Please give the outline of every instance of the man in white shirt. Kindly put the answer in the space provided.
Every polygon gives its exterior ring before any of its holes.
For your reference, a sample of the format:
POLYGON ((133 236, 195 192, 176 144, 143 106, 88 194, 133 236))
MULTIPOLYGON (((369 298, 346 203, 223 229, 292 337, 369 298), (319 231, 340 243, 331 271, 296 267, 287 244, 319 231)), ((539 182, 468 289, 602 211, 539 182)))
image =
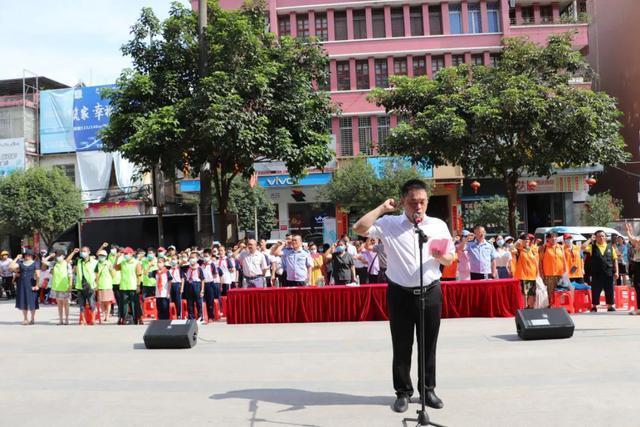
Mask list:
POLYGON ((255 239, 248 239, 247 246, 239 255, 239 260, 241 264, 244 278, 246 281, 248 288, 261 288, 265 287, 265 274, 269 267, 263 253, 257 250, 257 243, 255 239))
POLYGON ((447 226, 442 220, 425 215, 428 202, 427 186, 422 180, 408 180, 402 187, 400 203, 404 209, 404 214, 381 216, 396 211, 398 205, 394 199, 389 199, 363 217, 352 227, 356 233, 373 238, 379 238, 384 245, 387 254, 388 302, 391 334, 393 347, 393 382, 397 398, 393 406, 395 412, 405 412, 408 408, 409 400, 414 392, 410 376, 412 347, 416 328, 418 339, 425 337, 425 373, 419 373, 418 389, 420 394, 425 391, 425 401, 428 406, 435 408, 442 408, 443 404, 434 392, 435 382, 436 346, 440 323, 442 299, 440 283, 440 265, 449 265, 453 260, 454 247, 452 238, 447 226), (420 219, 419 227, 430 240, 437 239, 447 239, 445 250, 430 250, 430 243, 425 244, 423 256, 423 279, 425 288, 425 330, 420 332, 420 274, 418 237, 414 229, 414 216, 420 219))

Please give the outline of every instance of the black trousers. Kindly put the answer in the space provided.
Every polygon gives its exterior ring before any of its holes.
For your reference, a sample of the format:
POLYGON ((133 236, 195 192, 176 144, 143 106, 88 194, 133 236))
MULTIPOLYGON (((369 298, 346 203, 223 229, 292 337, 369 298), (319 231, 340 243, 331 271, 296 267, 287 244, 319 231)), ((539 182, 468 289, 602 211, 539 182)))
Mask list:
POLYGON ((414 391, 410 375, 412 350, 415 330, 418 342, 418 350, 421 339, 425 339, 425 372, 418 372, 418 389, 422 391, 423 383, 426 390, 433 390, 436 385, 436 348, 440 325, 442 305, 442 295, 440 282, 430 285, 425 291, 425 330, 421 332, 420 323, 420 296, 413 293, 416 288, 406 289, 394 283, 389 280, 387 295, 393 351, 392 371, 394 388, 397 396, 403 395, 412 396, 414 391))
POLYGON ((358 276, 360 285, 361 284, 368 284, 369 282, 369 276, 368 269, 367 267, 364 267, 360 268, 356 268, 356 275, 358 276))
POLYGON ((486 274, 470 272, 470 279, 473 280, 483 280, 492 279, 494 275, 490 274, 486 274))
POLYGON ((606 275, 602 274, 592 274, 592 305, 598 305, 599 303, 601 293, 603 289, 605 293, 606 302, 609 306, 614 304, 614 280, 613 276, 606 275))
POLYGON ((170 318, 170 299, 168 298, 162 298, 158 297, 157 299, 156 297, 156 303, 158 315, 158 319, 163 320, 169 320, 170 318))

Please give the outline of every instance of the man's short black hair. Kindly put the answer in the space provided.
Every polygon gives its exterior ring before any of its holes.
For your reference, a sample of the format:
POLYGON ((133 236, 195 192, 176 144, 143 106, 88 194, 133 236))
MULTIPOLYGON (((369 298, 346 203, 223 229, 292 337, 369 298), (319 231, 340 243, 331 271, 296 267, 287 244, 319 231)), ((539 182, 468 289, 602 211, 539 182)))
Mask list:
POLYGON ((428 186, 423 180, 419 179, 412 179, 407 181, 402 185, 401 190, 401 196, 406 197, 408 193, 412 190, 424 190, 426 193, 428 190, 428 186))
POLYGON ((606 233, 603 231, 605 230, 598 230, 593 234, 595 235, 599 235, 597 234, 601 233, 605 234, 605 238, 606 237, 606 233))

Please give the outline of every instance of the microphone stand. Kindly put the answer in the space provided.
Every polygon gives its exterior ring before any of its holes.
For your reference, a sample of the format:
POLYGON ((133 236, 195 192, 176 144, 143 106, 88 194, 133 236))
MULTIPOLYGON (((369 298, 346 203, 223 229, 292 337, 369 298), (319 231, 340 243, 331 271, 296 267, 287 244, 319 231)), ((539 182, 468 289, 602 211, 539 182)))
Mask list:
POLYGON ((428 238, 419 226, 419 221, 414 217, 414 233, 418 236, 419 250, 420 293, 419 306, 420 313, 419 316, 419 350, 419 372, 421 376, 418 383, 421 385, 420 395, 421 399, 421 409, 417 411, 417 426, 429 426, 427 425, 440 426, 437 424, 431 423, 426 410, 425 395, 426 390, 424 382, 425 376, 425 335, 425 327, 426 297, 423 276, 423 245, 428 242, 428 238))

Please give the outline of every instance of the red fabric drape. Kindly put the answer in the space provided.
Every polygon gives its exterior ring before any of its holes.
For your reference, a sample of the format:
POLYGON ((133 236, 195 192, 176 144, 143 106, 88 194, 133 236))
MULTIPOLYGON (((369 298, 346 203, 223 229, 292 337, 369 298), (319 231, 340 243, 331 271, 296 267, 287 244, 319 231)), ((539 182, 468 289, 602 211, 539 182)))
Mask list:
MULTIPOLYGON (((229 291, 227 320, 229 324, 253 323, 329 322, 387 320, 386 284, 375 284, 356 287, 337 286, 286 288, 248 289, 233 289, 229 291)), ((516 280, 497 280, 492 281, 442 282, 443 308, 442 317, 505 317, 514 316, 517 309, 522 307, 523 303, 519 285, 516 280)))

